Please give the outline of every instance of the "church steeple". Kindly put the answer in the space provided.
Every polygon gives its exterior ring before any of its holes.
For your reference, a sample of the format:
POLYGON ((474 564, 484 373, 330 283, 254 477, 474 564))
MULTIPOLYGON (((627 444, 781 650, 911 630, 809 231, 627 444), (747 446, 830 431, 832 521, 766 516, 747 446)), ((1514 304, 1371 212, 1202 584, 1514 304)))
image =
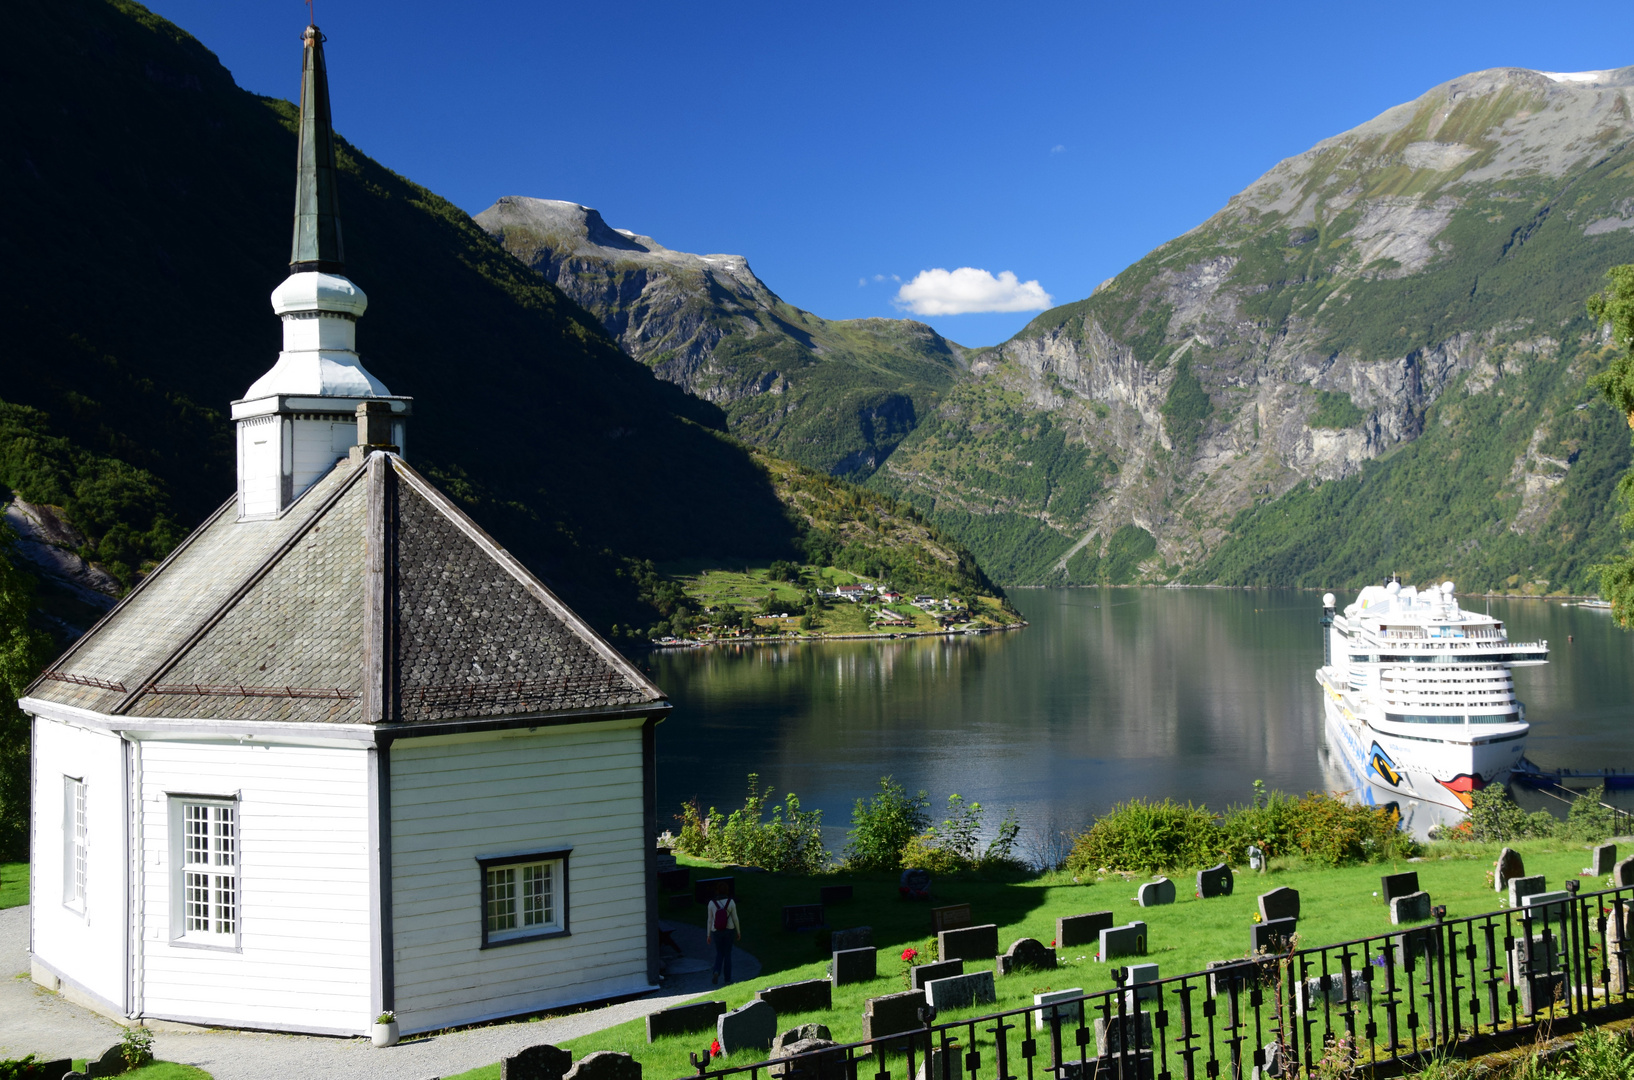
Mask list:
POLYGON ((325 38, 315 25, 308 25, 303 36, 303 54, 294 227, 290 261, 290 273, 313 271, 341 274, 344 267, 344 249, 338 208, 336 162, 327 73, 323 50, 325 38))
POLYGON ((356 348, 357 321, 369 306, 365 293, 345 275, 337 195, 337 175, 322 32, 310 24, 304 33, 294 230, 288 277, 272 294, 272 306, 283 325, 283 348, 276 363, 231 407, 238 438, 240 519, 253 520, 279 516, 358 445, 401 450, 413 399, 395 395, 364 366, 356 348))

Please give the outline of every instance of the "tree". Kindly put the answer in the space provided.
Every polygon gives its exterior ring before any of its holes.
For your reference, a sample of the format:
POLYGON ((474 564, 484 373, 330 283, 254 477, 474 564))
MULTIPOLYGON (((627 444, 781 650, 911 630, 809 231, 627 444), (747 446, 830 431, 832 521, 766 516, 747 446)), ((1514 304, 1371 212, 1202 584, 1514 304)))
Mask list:
POLYGON ((880 779, 880 791, 869 800, 857 799, 853 810, 846 864, 853 870, 900 870, 902 852, 912 838, 926 829, 930 823, 928 794, 922 790, 912 797, 891 775, 880 779))
MULTIPOLYGON (((1599 391, 1603 398, 1627 418, 1630 428, 1634 430, 1634 265, 1622 265, 1607 270, 1608 287, 1587 300, 1589 313, 1599 325, 1610 327, 1616 352, 1608 369, 1590 378, 1590 385, 1599 391)), ((1611 602, 1614 619, 1626 630, 1634 626, 1634 550, 1626 541, 1622 551, 1600 567, 1602 597, 1611 602)), ((1634 532, 1634 469, 1618 482, 1618 497, 1627 508, 1621 522, 1624 532, 1634 532)))
POLYGON ((30 723, 28 717, 15 703, 47 660, 50 643, 48 636, 27 626, 35 592, 33 579, 15 568, 6 556, 15 539, 9 531, 0 531, 0 699, 0 792, 0 857, 22 859, 27 857, 30 792, 30 723))

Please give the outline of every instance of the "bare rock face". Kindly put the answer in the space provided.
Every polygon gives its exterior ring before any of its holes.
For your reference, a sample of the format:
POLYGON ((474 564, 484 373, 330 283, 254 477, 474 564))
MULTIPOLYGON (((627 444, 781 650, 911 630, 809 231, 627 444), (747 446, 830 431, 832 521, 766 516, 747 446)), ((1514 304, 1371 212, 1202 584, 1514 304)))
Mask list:
POLYGON ((17 536, 15 551, 32 572, 69 592, 75 599, 97 611, 105 611, 115 603, 121 591, 118 582, 101 568, 85 560, 78 553, 86 545, 86 539, 80 532, 61 518, 53 508, 29 503, 13 492, 11 500, 4 508, 4 522, 17 536))

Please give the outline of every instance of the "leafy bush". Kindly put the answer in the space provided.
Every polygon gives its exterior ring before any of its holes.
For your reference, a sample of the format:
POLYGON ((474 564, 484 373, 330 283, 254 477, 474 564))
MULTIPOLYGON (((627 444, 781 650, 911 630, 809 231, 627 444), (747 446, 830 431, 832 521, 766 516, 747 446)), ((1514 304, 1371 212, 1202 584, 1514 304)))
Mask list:
POLYGON ((1472 805, 1468 812, 1469 838, 1477 842, 1504 842, 1528 838, 1545 838, 1555 836, 1560 830, 1560 822, 1546 811, 1539 811, 1529 814, 1515 803, 1505 788, 1493 785, 1472 793, 1472 805))
POLYGON ((154 1056, 152 1051, 153 1033, 147 1028, 134 1027, 125 1029, 121 1037, 121 1053, 128 1069, 140 1068, 152 1062, 154 1056))
POLYGON ((45 634, 29 628, 28 621, 34 598, 34 580, 14 567, 6 556, 15 537, 0 526, 0 858, 27 859, 30 800, 30 726, 28 717, 15 703, 48 659, 49 640, 45 634))
POLYGON ((830 858, 821 839, 821 811, 802 811, 796 794, 788 792, 782 805, 771 803, 771 820, 762 820, 773 791, 760 791, 758 774, 750 773, 747 780, 748 790, 744 806, 727 816, 712 807, 704 814, 695 800, 684 805, 678 818, 682 826, 675 848, 683 853, 723 863, 733 863, 792 873, 820 873, 828 868, 830 858))
POLYGON ((879 792, 866 802, 859 798, 854 806, 845 863, 852 869, 896 871, 903 866, 903 852, 910 842, 929 826, 928 795, 922 790, 912 797, 890 776, 881 777, 879 792))
POLYGON ((1164 799, 1161 803, 1138 799, 1116 805, 1076 839, 1066 861, 1066 869, 1076 875, 1103 867, 1116 870, 1150 871, 1165 867, 1205 866, 1218 860, 1222 839, 1215 825, 1215 816, 1205 808, 1164 799))
POLYGON ((1619 816, 1605 801, 1607 788, 1602 784, 1583 793, 1572 803, 1564 827, 1565 836, 1578 840, 1597 842, 1623 831, 1619 825, 1619 816))
POLYGON ((957 793, 948 797, 948 817, 942 822, 913 837, 902 852, 902 865, 928 870, 934 874, 945 874, 963 870, 1026 869, 1026 863, 1015 854, 1020 828, 1019 819, 1013 809, 1007 812, 994 837, 984 848, 980 840, 984 810, 979 802, 967 801, 957 793))

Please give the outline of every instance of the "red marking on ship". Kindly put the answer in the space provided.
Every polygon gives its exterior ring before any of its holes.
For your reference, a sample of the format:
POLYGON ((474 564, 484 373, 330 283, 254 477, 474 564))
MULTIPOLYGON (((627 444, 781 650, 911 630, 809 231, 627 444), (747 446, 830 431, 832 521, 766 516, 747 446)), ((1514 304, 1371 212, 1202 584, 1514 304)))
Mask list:
POLYGON ((1436 780, 1439 784, 1455 795, 1466 808, 1472 807, 1472 795, 1474 791, 1480 790, 1486 786, 1485 780, 1478 776, 1469 774, 1460 774, 1449 780, 1436 780))

